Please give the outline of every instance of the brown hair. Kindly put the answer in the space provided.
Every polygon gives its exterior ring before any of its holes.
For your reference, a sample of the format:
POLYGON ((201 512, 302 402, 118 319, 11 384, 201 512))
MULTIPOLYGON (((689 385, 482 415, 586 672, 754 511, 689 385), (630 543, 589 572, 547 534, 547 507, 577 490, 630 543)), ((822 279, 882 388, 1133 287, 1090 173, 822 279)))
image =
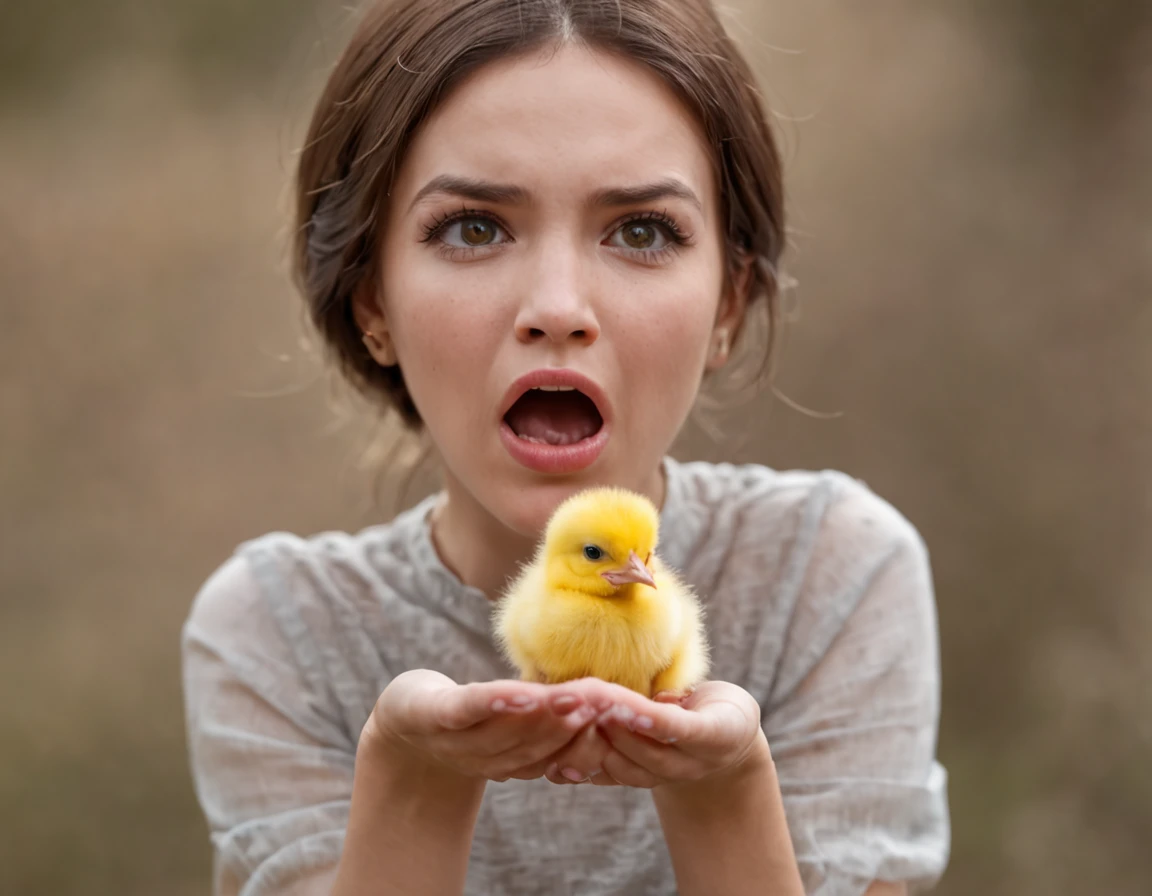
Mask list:
POLYGON ((352 312, 352 296, 377 276, 382 204, 414 132, 456 83, 489 61, 572 40, 644 63, 667 81, 697 116, 712 152, 726 226, 729 273, 753 259, 749 299, 765 303, 772 335, 778 315, 776 269, 785 238, 780 158, 749 68, 707 0, 386 0, 371 7, 331 74, 313 116, 297 170, 294 272, 313 322, 344 375, 366 395, 384 397, 412 428, 421 423, 398 366, 381 367, 367 351, 352 312))

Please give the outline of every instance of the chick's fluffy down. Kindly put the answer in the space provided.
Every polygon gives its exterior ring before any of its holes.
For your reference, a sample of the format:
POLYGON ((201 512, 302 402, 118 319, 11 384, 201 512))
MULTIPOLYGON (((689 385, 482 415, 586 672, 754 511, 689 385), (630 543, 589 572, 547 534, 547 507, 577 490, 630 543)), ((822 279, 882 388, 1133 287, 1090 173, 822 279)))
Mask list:
POLYGON ((657 588, 638 585, 626 586, 617 597, 591 597, 578 591, 548 586, 543 555, 521 572, 498 606, 496 631, 505 653, 525 680, 553 683, 593 676, 622 685, 650 697, 661 691, 684 693, 704 679, 708 670, 708 654, 700 608, 691 590, 653 555, 649 563, 657 588))

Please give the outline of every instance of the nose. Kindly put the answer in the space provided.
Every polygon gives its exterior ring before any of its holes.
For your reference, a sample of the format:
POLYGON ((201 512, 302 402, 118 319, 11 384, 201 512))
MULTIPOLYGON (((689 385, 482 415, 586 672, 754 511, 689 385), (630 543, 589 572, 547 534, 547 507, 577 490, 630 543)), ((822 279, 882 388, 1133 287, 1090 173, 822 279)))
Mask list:
POLYGON ((570 344, 591 345, 599 337, 600 329, 590 291, 591 285, 584 273, 582 261, 575 249, 554 248, 542 252, 533 272, 524 286, 523 298, 515 322, 516 338, 523 343, 548 342, 558 345, 570 344))

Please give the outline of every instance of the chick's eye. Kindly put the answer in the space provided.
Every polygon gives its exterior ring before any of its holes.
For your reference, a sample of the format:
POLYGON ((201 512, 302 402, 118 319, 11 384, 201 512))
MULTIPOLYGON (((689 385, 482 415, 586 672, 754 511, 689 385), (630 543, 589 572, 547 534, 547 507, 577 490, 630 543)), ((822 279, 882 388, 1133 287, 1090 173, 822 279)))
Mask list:
POLYGON ((594 545, 586 545, 583 550, 584 557, 591 561, 596 561, 602 559, 603 555, 603 551, 598 547, 594 545))

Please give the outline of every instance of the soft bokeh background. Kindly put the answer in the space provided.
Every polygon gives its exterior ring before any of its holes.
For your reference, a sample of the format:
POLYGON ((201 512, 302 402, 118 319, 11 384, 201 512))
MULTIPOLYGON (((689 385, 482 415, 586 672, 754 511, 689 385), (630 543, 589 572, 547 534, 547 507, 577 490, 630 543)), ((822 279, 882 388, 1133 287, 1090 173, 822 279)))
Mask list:
MULTIPOLYGON (((799 317, 790 328, 777 386, 790 401, 834 417, 800 413, 766 392, 721 420, 733 440, 718 444, 694 429, 677 455, 847 469, 897 504, 925 533, 937 576, 945 682, 940 755, 951 772, 954 854, 941 894, 1147 894, 1152 879, 1152 287, 1152 9, 1146 1, 742 0, 727 13, 765 78, 787 157, 799 317)), ((179 629, 196 588, 240 540, 277 528, 306 533, 374 522, 372 475, 357 466, 360 426, 333 426, 329 385, 301 341, 300 311, 284 274, 286 183, 311 100, 350 27, 352 14, 336 0, 91 0, 4 4, 0 36, 0 892, 7 894, 195 894, 208 890, 209 848, 186 768, 177 647, 179 629)))

